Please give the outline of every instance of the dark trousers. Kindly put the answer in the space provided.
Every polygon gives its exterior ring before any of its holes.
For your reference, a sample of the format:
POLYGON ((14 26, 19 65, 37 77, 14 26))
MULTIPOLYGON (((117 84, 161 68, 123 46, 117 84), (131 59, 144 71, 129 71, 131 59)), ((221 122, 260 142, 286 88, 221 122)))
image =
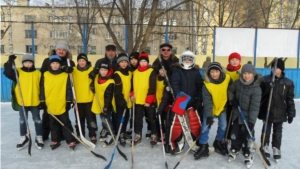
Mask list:
MULTIPOLYGON (((123 114, 124 111, 125 110, 117 106, 116 109, 117 107, 116 120, 116 126, 115 130, 116 130, 115 132, 117 133, 119 129, 123 114)), ((123 123, 122 126, 120 134, 121 133, 125 133, 126 131, 126 127, 128 122, 129 116, 129 110, 127 107, 126 110, 123 123)))
POLYGON ((135 133, 142 134, 143 122, 144 113, 145 115, 146 113, 149 121, 150 129, 152 134, 157 134, 158 132, 158 127, 156 117, 155 108, 155 104, 152 104, 148 107, 146 107, 143 105, 136 104, 135 107, 135 109, 134 130, 135 133))
MULTIPOLYGON (((65 137, 66 141, 68 144, 75 141, 75 139, 72 135, 72 134, 70 133, 74 131, 73 130, 70 119, 69 118, 68 112, 66 112, 60 115, 55 115, 64 125, 65 127, 62 128, 62 131, 65 137), (70 132, 65 128, 68 128, 71 132, 70 132)), ((50 115, 50 120, 51 136, 51 140, 54 142, 60 142, 61 140, 61 124, 55 119, 51 116, 50 115)))
MULTIPOLYGON (((268 121, 266 133, 265 138, 265 144, 269 144, 270 140, 271 129, 273 125, 272 142, 272 147, 277 147, 275 148, 280 149, 281 145, 282 135, 283 122, 275 123, 268 121)), ((262 131, 261 140, 262 141, 263 134, 264 130, 264 127, 262 127, 262 131)))
POLYGON ((227 107, 226 111, 227 117, 226 115, 227 119, 227 124, 226 133, 228 131, 227 139, 229 139, 230 141, 231 137, 230 139, 231 128, 233 121, 232 123, 232 119, 230 119, 230 115, 231 117, 233 112, 232 111, 232 106, 228 104, 227 107))
MULTIPOLYGON (((44 110, 42 117, 42 122, 43 134, 43 138, 44 140, 49 138, 50 130, 51 132, 50 123, 50 118, 51 114, 50 116, 47 112, 47 110, 44 110)), ((64 136, 62 131, 62 127, 60 125, 58 131, 58 132, 62 134, 61 135, 62 139, 64 139, 64 136)))
MULTIPOLYGON (((81 130, 81 131, 84 137, 85 135, 85 120, 87 123, 87 127, 89 130, 89 137, 96 136, 96 132, 98 128, 97 127, 96 115, 93 113, 91 111, 92 102, 88 102, 90 103, 77 103, 78 107, 78 112, 80 120, 81 130)), ((76 124, 75 126, 77 135, 79 135, 79 130, 77 117, 76 113, 76 109, 74 109, 75 116, 76 120, 76 124)))
POLYGON ((231 149, 235 149, 238 153, 242 147, 243 154, 249 154, 250 152, 248 146, 248 140, 251 139, 249 136, 248 132, 244 124, 239 124, 238 121, 238 117, 233 123, 231 127, 231 135, 230 133, 231 139, 231 149))

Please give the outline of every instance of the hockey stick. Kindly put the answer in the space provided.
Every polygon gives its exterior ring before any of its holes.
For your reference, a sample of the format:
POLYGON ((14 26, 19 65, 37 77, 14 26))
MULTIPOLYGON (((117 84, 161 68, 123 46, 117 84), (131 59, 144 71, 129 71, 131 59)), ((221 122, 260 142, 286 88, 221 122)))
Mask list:
POLYGON ((248 132, 255 147, 258 152, 258 154, 265 169, 267 168, 267 164, 269 166, 271 165, 269 160, 266 158, 265 154, 263 154, 260 152, 258 147, 255 141, 255 139, 251 131, 250 130, 250 129, 243 113, 239 105, 238 108, 238 109, 241 117, 246 127, 248 132))
MULTIPOLYGON (((115 139, 114 134, 111 129, 106 117, 105 116, 105 121, 108 127, 110 133, 115 143, 117 143, 115 139)), ((119 153, 125 160, 127 160, 127 156, 120 150, 118 146, 116 146, 119 153)), ((103 110, 100 104, 100 101, 98 96, 95 92, 95 96, 98 104, 102 112, 103 112, 103 110)))
MULTIPOLYGON (((122 118, 120 124, 117 135, 116 140, 118 140, 120 135, 121 130, 124 120, 124 119, 126 112, 126 107, 123 112, 122 118)), ((109 169, 112 163, 114 156, 117 145, 117 142, 115 142, 114 148, 113 152, 111 156, 111 160, 107 166, 106 165, 105 169, 109 169)), ((127 157, 125 159, 127 162, 127 157)))
MULTIPOLYGON (((209 125, 206 125, 204 129, 201 133, 200 135, 199 133, 199 135, 193 143, 191 147, 189 147, 189 148, 180 159, 177 163, 173 169, 176 169, 181 162, 192 148, 196 143, 201 136, 202 134, 203 133, 207 130, 209 125)), ((214 122, 213 120, 212 125, 214 122)))
POLYGON ((132 117, 132 141, 131 145, 132 145, 131 151, 132 163, 131 169, 133 169, 134 163, 134 127, 135 113, 135 101, 133 101, 132 117))
POLYGON ((16 68, 15 63, 11 63, 13 64, 13 68, 15 75, 17 83, 19 94, 20 92, 20 98, 22 105, 23 113, 26 126, 27 130, 27 134, 29 138, 28 153, 31 157, 31 150, 32 142, 31 138, 30 129, 28 123, 28 117, 26 115, 24 104, 24 102, 21 90, 20 83, 18 77, 17 71, 16 68))
POLYGON ((275 78, 277 66, 278 59, 276 56, 275 61, 274 68, 272 76, 272 83, 269 97, 267 110, 265 122, 264 120, 264 129, 263 133, 262 142, 260 149, 261 153, 263 153, 265 156, 265 150, 264 152, 263 147, 265 143, 266 130, 267 130, 269 116, 271 103, 272 101, 272 99, 274 87, 273 85, 274 85, 275 78))
POLYGON ((64 127, 67 131, 71 133, 73 137, 74 136, 82 145, 84 145, 85 148, 89 151, 95 156, 99 158, 101 158, 106 161, 108 160, 103 156, 92 151, 86 144, 71 131, 54 115, 47 109, 48 114, 49 114, 58 122, 63 126, 61 127, 64 127))
MULTIPOLYGON (((76 96, 74 85, 72 73, 69 73, 69 76, 71 84, 73 96, 74 103, 75 105, 75 109, 77 120, 80 136, 80 139, 88 146, 92 149, 94 149, 96 147, 95 144, 94 144, 86 139, 83 135, 82 133, 80 119, 78 108, 78 106, 76 96)), ((70 67, 70 61, 68 58, 67 61, 68 67, 70 67)))
POLYGON ((224 141, 226 145, 226 151, 227 149, 226 153, 228 154, 228 137, 227 139, 229 131, 229 130, 231 126, 232 116, 233 113, 231 109, 229 120, 229 122, 227 126, 226 133, 224 141))
MULTIPOLYGON (((190 132, 189 128, 186 121, 184 117, 179 115, 174 115, 177 116, 179 120, 182 127, 183 132, 188 143, 189 147, 191 147, 193 143, 193 140, 191 135, 190 132)), ((157 57, 162 68, 164 73, 164 76, 166 80, 168 85, 174 101, 174 103, 176 98, 174 92, 172 88, 168 77, 160 56, 159 54, 158 57, 157 57)), ((196 152, 197 151, 197 147, 196 147, 192 150, 196 152)))
POLYGON ((164 157, 165 161, 165 165, 167 169, 168 169, 168 164, 166 158, 164 144, 164 139, 162 127, 161 119, 161 115, 160 114, 158 115, 159 119, 159 124, 161 137, 163 152, 164 157))

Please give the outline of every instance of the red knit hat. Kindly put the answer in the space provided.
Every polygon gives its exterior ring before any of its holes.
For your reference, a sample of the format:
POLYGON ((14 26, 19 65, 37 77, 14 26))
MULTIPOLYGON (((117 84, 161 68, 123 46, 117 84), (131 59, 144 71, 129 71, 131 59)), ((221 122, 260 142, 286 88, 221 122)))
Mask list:
POLYGON ((235 52, 234 52, 230 54, 228 59, 228 63, 231 59, 235 58, 239 60, 241 63, 241 55, 239 53, 235 52))
POLYGON ((146 52, 142 52, 138 57, 138 62, 139 62, 144 59, 145 60, 149 63, 149 57, 147 53, 146 52))

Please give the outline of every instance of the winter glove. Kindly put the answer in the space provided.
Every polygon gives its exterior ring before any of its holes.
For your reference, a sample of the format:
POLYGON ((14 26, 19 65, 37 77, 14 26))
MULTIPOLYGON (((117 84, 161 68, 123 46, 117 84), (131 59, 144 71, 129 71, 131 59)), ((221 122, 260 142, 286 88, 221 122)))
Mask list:
POLYGON ((14 55, 10 55, 9 58, 9 60, 7 60, 11 63, 14 63, 14 61, 17 57, 14 55))
POLYGON ((66 107, 66 111, 68 111, 72 108, 71 107, 72 102, 67 102, 66 107))
MULTIPOLYGON (((251 131, 252 135, 253 135, 254 124, 250 122, 248 122, 248 126, 250 131, 251 131)), ((251 137, 247 129, 246 130, 247 135, 246 135, 248 139, 249 137, 251 140, 251 137)))
POLYGON ((38 107, 39 107, 40 110, 44 110, 48 108, 47 107, 44 101, 41 101, 38 107))
POLYGON ((270 82, 270 84, 269 84, 272 89, 275 85, 275 83, 274 82, 270 82))
POLYGON ((200 109, 201 109, 202 105, 202 102, 201 102, 197 100, 193 106, 194 110, 197 111, 200 109))
POLYGON ((106 108, 104 108, 102 114, 103 112, 103 116, 106 118, 110 118, 109 117, 108 109, 106 108))
POLYGON ((293 117, 288 117, 288 123, 291 124, 293 120, 293 117))
POLYGON ((211 128, 211 126, 213 123, 213 117, 207 117, 206 124, 207 126, 208 124, 208 128, 211 128))
POLYGON ((93 93, 97 93, 95 91, 95 87, 93 83, 91 83, 89 87, 90 87, 90 89, 93 93))
POLYGON ((64 67, 63 65, 62 70, 67 73, 72 73, 73 71, 73 67, 65 66, 64 67))
POLYGON ((89 76, 89 78, 94 79, 96 76, 98 72, 97 73, 97 69, 95 69, 88 74, 89 76))
POLYGON ((239 105, 239 101, 238 100, 234 98, 235 99, 230 100, 230 102, 232 106, 237 108, 239 105))

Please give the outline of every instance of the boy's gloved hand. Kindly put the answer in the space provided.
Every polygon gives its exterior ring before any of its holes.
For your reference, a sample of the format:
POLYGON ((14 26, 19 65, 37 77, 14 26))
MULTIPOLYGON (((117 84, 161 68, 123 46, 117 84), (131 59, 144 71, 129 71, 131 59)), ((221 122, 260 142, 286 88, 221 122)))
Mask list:
POLYGON ((232 106, 237 108, 239 105, 239 101, 238 100, 234 98, 235 99, 230 100, 230 102, 232 106))
POLYGON ((288 122, 290 125, 293 121, 293 117, 288 117, 288 122))
POLYGON ((67 73, 72 73, 73 71, 73 67, 64 66, 63 65, 62 70, 67 73))
POLYGON ((104 108, 102 114, 103 112, 103 114, 105 118, 109 118, 108 115, 109 115, 108 110, 107 108, 104 108))
POLYGON ((9 60, 7 60, 11 63, 14 63, 14 61, 17 57, 14 55, 10 55, 9 58, 9 60))
POLYGON ((211 126, 213 123, 213 117, 207 117, 206 124, 207 126, 208 124, 208 128, 211 128, 211 126))

